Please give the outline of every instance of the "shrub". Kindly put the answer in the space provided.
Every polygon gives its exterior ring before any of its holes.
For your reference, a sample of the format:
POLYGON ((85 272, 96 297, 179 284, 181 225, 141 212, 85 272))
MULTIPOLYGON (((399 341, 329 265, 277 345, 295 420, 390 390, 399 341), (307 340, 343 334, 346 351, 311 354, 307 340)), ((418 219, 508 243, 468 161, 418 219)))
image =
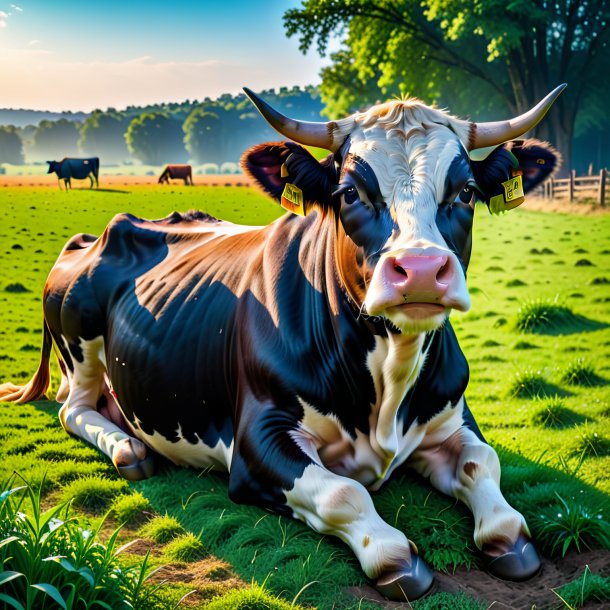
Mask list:
POLYGON ((163 544, 167 543, 173 539, 185 533, 185 530, 175 518, 168 515, 155 517, 140 529, 139 534, 144 537, 149 538, 158 543, 163 544))

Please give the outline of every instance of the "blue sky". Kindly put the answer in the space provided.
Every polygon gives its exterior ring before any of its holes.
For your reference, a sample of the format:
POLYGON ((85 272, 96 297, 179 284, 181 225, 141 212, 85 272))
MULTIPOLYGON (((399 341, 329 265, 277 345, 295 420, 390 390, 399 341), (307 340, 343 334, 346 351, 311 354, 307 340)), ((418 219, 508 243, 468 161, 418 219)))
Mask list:
POLYGON ((21 107, 55 110, 88 110, 113 106, 118 108, 160 101, 176 101, 214 97, 224 92, 236 93, 244 85, 257 89, 296 85, 317 84, 323 61, 313 49, 305 57, 299 52, 297 38, 287 39, 281 18, 286 9, 300 5, 299 0, 228 0, 224 2, 201 0, 197 2, 124 0, 120 2, 114 0, 88 3, 60 0, 18 0, 11 2, 0 1, 0 107, 21 107))

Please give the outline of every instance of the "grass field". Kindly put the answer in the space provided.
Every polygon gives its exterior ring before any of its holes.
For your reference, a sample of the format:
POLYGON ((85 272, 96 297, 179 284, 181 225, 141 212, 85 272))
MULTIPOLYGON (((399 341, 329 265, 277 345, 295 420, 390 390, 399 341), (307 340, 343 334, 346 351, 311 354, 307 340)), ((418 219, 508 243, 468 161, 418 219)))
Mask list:
MULTIPOLYGON (((452 321, 472 370, 467 400, 486 437, 498 449, 503 467, 502 485, 509 502, 525 514, 548 562, 557 565, 566 539, 568 554, 610 546, 607 530, 610 511, 610 216, 587 217, 516 210, 502 217, 491 217, 483 207, 477 209, 473 254, 468 277, 473 303, 470 314, 452 314, 452 321)), ((116 498, 138 491, 150 502, 150 512, 174 516, 183 528, 201 538, 207 557, 216 560, 216 578, 187 579, 180 551, 153 544, 155 562, 174 566, 168 599, 177 600, 189 587, 199 591, 185 601, 200 608, 229 588, 255 582, 287 601, 322 608, 379 608, 350 552, 338 542, 316 534, 300 524, 254 508, 233 505, 228 499, 224 477, 165 466, 157 477, 128 487, 117 482, 111 465, 92 448, 64 434, 56 417, 58 404, 44 401, 24 407, 0 403, 0 482, 17 470, 35 484, 44 481, 48 502, 77 493, 84 477, 95 477, 91 486, 101 488, 99 503, 81 508, 93 521, 116 498)), ((0 381, 25 382, 37 368, 41 338, 41 294, 45 278, 66 239, 77 232, 99 233, 115 213, 126 211, 151 219, 195 208, 234 222, 265 225, 282 211, 253 189, 244 187, 200 186, 195 188, 139 186, 93 191, 20 186, 0 188, 0 381)), ((407 473, 373 497, 380 514, 415 541, 425 559, 439 572, 473 574, 480 565, 471 540, 472 520, 468 512, 407 473)), ((548 607, 559 598, 527 584, 462 597, 449 585, 413 607, 440 608, 448 595, 447 608, 486 608, 495 598, 509 607, 548 607)), ((562 573, 546 587, 566 585, 569 578, 562 573)), ((601 573, 601 589, 610 590, 610 574, 601 573)), ((137 528, 130 527, 125 536, 136 536, 137 528)), ((52 383, 57 389, 58 375, 55 370, 52 383)), ((591 556, 583 554, 582 569, 591 556)), ((610 570, 610 554, 603 556, 610 570)), ((227 599, 224 607, 238 607, 227 599)))

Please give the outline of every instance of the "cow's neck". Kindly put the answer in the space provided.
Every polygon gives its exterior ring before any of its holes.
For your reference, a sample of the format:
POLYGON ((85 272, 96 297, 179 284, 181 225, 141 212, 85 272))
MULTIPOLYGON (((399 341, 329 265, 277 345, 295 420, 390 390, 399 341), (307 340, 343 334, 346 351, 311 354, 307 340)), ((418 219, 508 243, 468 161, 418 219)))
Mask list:
MULTIPOLYGON (((375 384, 376 403, 372 407, 369 418, 371 447, 382 457, 388 468, 399 449, 400 444, 398 418, 398 411, 405 395, 415 382, 422 368, 425 358, 426 333, 407 335, 394 331, 382 321, 376 322, 362 315, 359 303, 363 302, 367 283, 364 263, 358 263, 354 245, 341 230, 337 231, 324 231, 324 251, 327 258, 332 256, 332 264, 324 263, 324 270, 333 270, 332 275, 325 273, 325 282, 328 291, 339 295, 354 317, 355 322, 365 328, 374 336, 375 348, 368 353, 367 364, 375 384)), ((327 228, 332 223, 324 223, 327 228)))

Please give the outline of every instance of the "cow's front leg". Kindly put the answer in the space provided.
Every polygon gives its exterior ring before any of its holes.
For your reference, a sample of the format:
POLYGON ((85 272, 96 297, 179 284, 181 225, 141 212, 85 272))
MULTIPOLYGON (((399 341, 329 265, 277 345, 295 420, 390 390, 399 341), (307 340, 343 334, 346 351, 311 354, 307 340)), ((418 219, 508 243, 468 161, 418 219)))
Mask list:
POLYGON ((358 482, 330 471, 323 466, 313 445, 285 420, 285 415, 277 411, 266 410, 240 428, 231 464, 229 488, 231 497, 235 502, 257 504, 288 514, 303 521, 319 533, 336 535, 351 548, 359 561, 365 574, 374 581, 374 585, 383 595, 396 600, 413 600, 424 594, 431 586, 433 579, 432 570, 417 556, 415 548, 403 533, 388 524, 378 515, 368 491, 358 482))
POLYGON ((522 580, 533 576, 540 568, 540 558, 531 542, 528 528, 523 516, 508 504, 500 489, 500 464, 495 450, 480 438, 469 428, 464 425, 440 443, 424 444, 413 455, 409 463, 419 473, 429 478, 432 484, 441 491, 461 500, 471 509, 474 519, 474 542, 482 552, 489 572, 501 578, 511 580, 522 580))

